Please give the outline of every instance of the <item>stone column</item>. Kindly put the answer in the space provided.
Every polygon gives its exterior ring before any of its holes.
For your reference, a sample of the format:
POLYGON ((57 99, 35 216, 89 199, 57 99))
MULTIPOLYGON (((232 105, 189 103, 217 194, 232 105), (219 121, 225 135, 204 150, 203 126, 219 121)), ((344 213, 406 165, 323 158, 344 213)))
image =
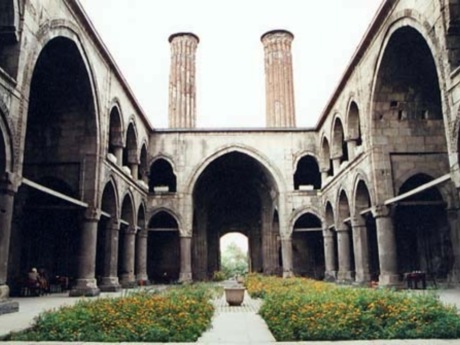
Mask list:
POLYGON ((118 250, 119 242, 120 224, 117 219, 116 221, 111 220, 108 224, 106 230, 106 241, 104 251, 105 249, 104 264, 103 262, 104 275, 101 279, 101 283, 99 287, 101 291, 106 292, 116 292, 121 290, 121 285, 119 284, 118 273, 118 250))
POLYGON ((353 235, 354 251, 356 274, 356 282, 360 284, 366 284, 370 282, 369 259, 368 238, 366 225, 364 219, 361 217, 357 217, 352 219, 352 231, 353 235))
POLYGON ((101 292, 97 286, 97 282, 95 278, 96 250, 98 225, 100 214, 98 209, 91 207, 86 210, 84 218, 82 222, 82 227, 80 241, 80 246, 78 260, 78 274, 75 285, 69 293, 70 296, 96 296, 101 292))
POLYGON ((19 311, 19 307, 18 303, 9 300, 9 286, 6 284, 7 280, 8 264, 11 230, 11 223, 14 206, 14 197, 17 191, 17 185, 14 181, 13 175, 5 173, 0 180, 0 315, 2 314, 19 311))
POLYGON ((267 127, 296 127, 295 113, 293 74, 291 46, 294 36, 291 32, 284 30, 272 30, 262 35, 261 40, 264 46, 265 60, 266 98, 266 123, 267 127))
POLYGON ((338 227, 337 226, 338 246, 339 268, 337 278, 338 282, 348 282, 353 280, 353 276, 350 263, 351 262, 350 245, 350 235, 348 227, 344 226, 338 227))
POLYGON ((347 142, 347 147, 348 151, 349 161, 352 161, 356 155, 356 151, 357 143, 356 139, 348 139, 347 142))
POLYGON ((323 168, 320 170, 321 174, 321 186, 324 187, 326 183, 329 176, 328 171, 330 170, 327 168, 323 168))
POLYGON ((123 146, 115 146, 114 149, 114 154, 117 160, 117 165, 122 166, 123 162, 123 146))
POLYGON ((139 285, 148 285, 147 264, 147 249, 148 231, 145 229, 141 229, 143 230, 138 231, 136 238, 136 280, 139 285))
POLYGON ((192 236, 181 236, 180 240, 181 254, 181 261, 179 281, 182 282, 191 282, 192 280, 191 254, 191 250, 192 236))
POLYGON ((169 41, 171 46, 171 67, 169 79, 169 128, 196 128, 196 88, 195 77, 196 73, 195 62, 196 49, 199 42, 199 39, 194 33, 182 32, 174 34, 169 37, 169 41))
POLYGON ((337 157, 333 157, 332 159, 332 162, 333 166, 334 174, 337 174, 340 170, 341 161, 339 160, 341 160, 341 156, 337 157))
POLYGON ((121 274, 120 281, 123 288, 131 288, 136 286, 135 273, 134 275, 135 261, 135 246, 136 228, 132 226, 128 226, 124 233, 124 242, 123 240, 124 247, 122 248, 123 252, 123 256, 121 264, 121 274))
POLYGON ((134 180, 138 180, 138 174, 139 164, 137 163, 131 163, 130 165, 131 175, 134 180))
POLYGON ((374 211, 374 215, 376 222, 377 237, 378 245, 380 269, 379 285, 384 286, 394 286, 399 284, 399 280, 397 272, 397 264, 396 243, 394 229, 389 207, 383 206, 377 206, 374 211))
POLYGON ((282 259, 283 265, 283 277, 285 278, 292 277, 293 275, 293 268, 292 247, 292 241, 291 237, 282 237, 281 240, 282 259))
POLYGON ((325 260, 325 281, 335 281, 337 276, 337 269, 335 266, 335 245, 333 236, 333 232, 329 229, 326 225, 323 229, 324 246, 325 260))
POLYGON ((447 212, 450 230, 451 247, 446 248, 448 251, 449 263, 453 265, 449 273, 449 283, 452 283, 454 285, 458 285, 460 282, 460 232, 459 215, 460 209, 448 209, 447 212))

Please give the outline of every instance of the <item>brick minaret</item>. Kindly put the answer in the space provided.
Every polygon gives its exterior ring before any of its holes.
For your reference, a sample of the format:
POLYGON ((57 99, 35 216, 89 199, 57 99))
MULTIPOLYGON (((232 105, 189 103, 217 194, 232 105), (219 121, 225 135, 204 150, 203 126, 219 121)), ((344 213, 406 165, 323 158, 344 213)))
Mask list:
POLYGON ((169 82, 169 128, 195 128, 196 124, 196 95, 195 76, 196 72, 195 63, 195 55, 199 39, 194 33, 183 32, 174 34, 169 37, 169 41, 171 45, 171 66, 169 82))
POLYGON ((294 98, 293 75, 291 49, 291 44, 294 37, 291 32, 284 30, 273 30, 265 33, 261 38, 264 47, 265 61, 266 95, 266 127, 295 127, 295 111, 294 98))

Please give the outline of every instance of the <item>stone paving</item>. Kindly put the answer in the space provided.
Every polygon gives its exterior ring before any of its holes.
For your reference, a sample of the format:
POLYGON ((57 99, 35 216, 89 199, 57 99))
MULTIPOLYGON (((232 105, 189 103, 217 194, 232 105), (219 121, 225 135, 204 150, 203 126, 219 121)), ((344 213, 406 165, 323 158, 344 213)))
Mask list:
MULTIPOLYGON (((203 344, 222 344, 231 345, 235 344, 260 345, 276 344, 281 345, 336 345, 340 344, 349 345, 460 345, 460 339, 448 340, 437 339, 415 340, 379 340, 357 341, 322 341, 300 342, 276 342, 264 322, 257 313, 261 303, 259 300, 253 300, 246 293, 243 305, 239 307, 231 307, 227 305, 223 297, 214 301, 216 312, 212 322, 212 326, 197 342, 203 344)), ((61 305, 73 304, 81 298, 70 298, 65 294, 53 294, 45 296, 13 299, 20 303, 20 312, 11 314, 0 315, 0 338, 6 335, 11 331, 16 331, 30 327, 34 317, 44 310, 55 308, 61 305)), ((460 309, 460 289, 437 290, 442 301, 449 304, 454 304, 460 309)), ((6 345, 29 345, 33 344, 48 345, 56 345, 58 342, 2 342, 6 345)), ((96 345, 97 343, 74 342, 73 345, 96 345)), ((110 296, 120 296, 123 292, 114 294, 102 294, 101 297, 110 296)), ((418 290, 413 293, 428 293, 430 292, 418 290)), ((147 343, 118 343, 133 345, 147 343)), ((110 345, 110 343, 99 343, 101 345, 110 345)))

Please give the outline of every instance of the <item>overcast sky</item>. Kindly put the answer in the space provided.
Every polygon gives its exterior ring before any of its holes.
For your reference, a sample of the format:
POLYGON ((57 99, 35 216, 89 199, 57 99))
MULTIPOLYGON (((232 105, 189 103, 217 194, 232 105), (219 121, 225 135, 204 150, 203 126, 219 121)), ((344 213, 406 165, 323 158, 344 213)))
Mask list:
POLYGON ((265 85, 262 44, 259 37, 270 29, 288 29, 296 36, 292 46, 297 127, 314 126, 378 8, 382 0, 323 0, 317 1, 295 0, 133 0, 80 0, 100 35, 117 63, 151 122, 157 128, 167 127, 168 101, 168 83, 170 63, 169 34, 181 31, 190 31, 201 37, 197 52, 197 127, 263 127, 265 123, 265 85))

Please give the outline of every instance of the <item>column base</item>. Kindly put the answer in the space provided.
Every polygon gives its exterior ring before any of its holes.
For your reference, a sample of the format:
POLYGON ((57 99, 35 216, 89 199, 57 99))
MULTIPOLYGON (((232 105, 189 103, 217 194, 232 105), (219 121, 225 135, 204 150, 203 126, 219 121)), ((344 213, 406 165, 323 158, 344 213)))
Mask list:
POLYGON ((0 300, 0 315, 17 312, 19 311, 19 303, 17 302, 6 299, 4 300, 0 300))
POLYGON ((329 282, 335 282, 336 280, 337 275, 337 271, 326 271, 325 274, 324 281, 329 282))
POLYGON ((190 272, 181 272, 179 276, 179 283, 188 283, 192 282, 192 273, 190 272))
POLYGON ((393 287, 397 287, 401 285, 400 278, 399 280, 399 275, 393 274, 381 274, 380 273, 378 286, 381 287, 386 287, 390 288, 393 287))
POLYGON ((459 286, 460 284, 460 269, 455 268, 449 273, 448 278, 448 284, 452 286, 459 286))
POLYGON ((352 271, 339 271, 337 275, 337 282, 340 283, 350 283, 354 282, 354 272, 352 271))
POLYGON ((361 286, 368 286, 371 281, 371 277, 369 273, 358 273, 357 271, 355 279, 355 284, 361 286))
POLYGON ((294 277, 294 273, 291 271, 283 271, 283 278, 290 278, 294 277))
POLYGON ((103 292, 116 292, 121 291, 122 288, 120 284, 119 285, 118 277, 103 277, 99 286, 99 289, 103 292))
POLYGON ((69 293, 70 298, 71 297, 83 297, 81 296, 90 297, 97 296, 100 294, 100 290, 97 286, 96 279, 77 279, 76 284, 71 290, 69 293))
POLYGON ((137 283, 134 274, 122 274, 120 280, 121 287, 127 289, 135 288, 137 285, 137 283))
POLYGON ((148 276, 145 274, 141 274, 143 275, 137 275, 136 277, 137 285, 139 286, 143 286, 150 285, 150 281, 148 280, 148 276))

